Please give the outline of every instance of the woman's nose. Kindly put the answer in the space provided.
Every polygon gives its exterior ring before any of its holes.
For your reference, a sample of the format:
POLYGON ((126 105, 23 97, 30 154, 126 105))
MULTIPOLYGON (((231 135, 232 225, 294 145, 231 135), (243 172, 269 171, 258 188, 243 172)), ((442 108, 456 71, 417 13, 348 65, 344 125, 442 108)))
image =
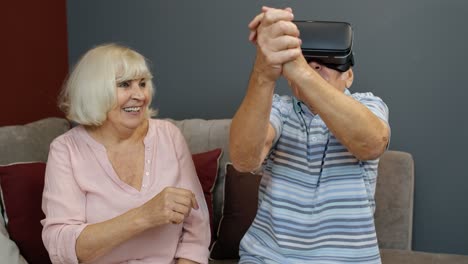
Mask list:
POLYGON ((137 83, 132 85, 132 99, 139 100, 143 99, 144 97, 143 92, 139 86, 139 83, 137 83))
POLYGON ((138 100, 142 100, 144 97, 144 96, 141 90, 135 90, 132 95, 132 99, 138 100))

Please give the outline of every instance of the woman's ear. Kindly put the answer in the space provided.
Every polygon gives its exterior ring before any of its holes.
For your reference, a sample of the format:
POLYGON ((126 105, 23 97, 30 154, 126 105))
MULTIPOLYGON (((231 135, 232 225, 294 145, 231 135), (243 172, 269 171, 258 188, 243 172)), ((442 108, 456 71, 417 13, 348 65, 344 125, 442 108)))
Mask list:
POLYGON ((341 74, 341 78, 344 82, 345 80, 345 87, 347 88, 351 87, 352 84, 354 79, 354 74, 352 68, 351 68, 341 74))

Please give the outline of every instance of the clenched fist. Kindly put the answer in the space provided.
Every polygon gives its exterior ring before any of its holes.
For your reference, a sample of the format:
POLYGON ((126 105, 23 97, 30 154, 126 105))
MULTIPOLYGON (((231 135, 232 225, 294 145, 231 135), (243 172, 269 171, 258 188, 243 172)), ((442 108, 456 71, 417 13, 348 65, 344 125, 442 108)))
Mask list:
POLYGON ((255 17, 249 24, 250 33, 249 40, 256 44, 257 48, 257 56, 255 70, 263 75, 270 81, 276 81, 282 73, 282 65, 297 58, 302 54, 300 49, 301 43, 299 36, 299 32, 296 26, 292 21, 294 17, 290 8, 282 9, 276 9, 267 7, 263 7, 262 12, 255 17))
POLYGON ((144 213, 144 218, 149 222, 151 226, 157 226, 170 223, 175 224, 179 224, 183 222, 185 218, 189 216, 192 208, 197 210, 199 207, 196 199, 194 193, 189 190, 180 188, 170 187, 166 187, 166 188, 140 207, 144 213))

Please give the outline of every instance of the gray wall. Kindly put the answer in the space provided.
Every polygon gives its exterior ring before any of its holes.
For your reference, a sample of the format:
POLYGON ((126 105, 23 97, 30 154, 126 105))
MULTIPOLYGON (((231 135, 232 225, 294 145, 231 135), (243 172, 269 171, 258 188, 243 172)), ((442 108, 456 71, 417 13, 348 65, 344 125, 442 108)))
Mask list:
MULTIPOLYGON (((414 155, 416 175, 413 248, 422 251, 468 254, 468 174, 466 170, 468 142, 468 123, 463 115, 467 114, 468 38, 467 20, 468 2, 461 0, 415 0, 293 1, 260 1, 244 0, 230 1, 216 0, 198 1, 106 0, 94 1, 86 0, 74 1, 68 0, 69 57, 71 65, 91 46, 105 42, 117 42, 131 46, 151 60, 157 88, 155 104, 159 109, 161 117, 184 118, 232 118, 244 94, 255 52, 254 48, 247 40, 248 33, 247 24, 264 4, 278 7, 291 6, 297 19, 340 20, 351 22, 355 30, 356 79, 352 91, 370 91, 384 99, 390 109, 390 121, 392 129, 391 149, 410 152, 414 155)), ((290 93, 283 80, 279 84, 278 93, 290 93)))

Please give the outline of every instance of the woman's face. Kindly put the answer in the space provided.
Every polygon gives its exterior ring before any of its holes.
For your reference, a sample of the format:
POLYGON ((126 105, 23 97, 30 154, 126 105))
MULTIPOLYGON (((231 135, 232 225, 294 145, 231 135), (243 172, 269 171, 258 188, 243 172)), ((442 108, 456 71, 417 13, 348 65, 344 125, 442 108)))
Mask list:
POLYGON ((134 80, 130 80, 117 83, 117 105, 108 113, 106 123, 115 126, 130 129, 136 129, 148 118, 147 107, 150 101, 150 94, 147 82, 145 79, 136 79, 134 80))

